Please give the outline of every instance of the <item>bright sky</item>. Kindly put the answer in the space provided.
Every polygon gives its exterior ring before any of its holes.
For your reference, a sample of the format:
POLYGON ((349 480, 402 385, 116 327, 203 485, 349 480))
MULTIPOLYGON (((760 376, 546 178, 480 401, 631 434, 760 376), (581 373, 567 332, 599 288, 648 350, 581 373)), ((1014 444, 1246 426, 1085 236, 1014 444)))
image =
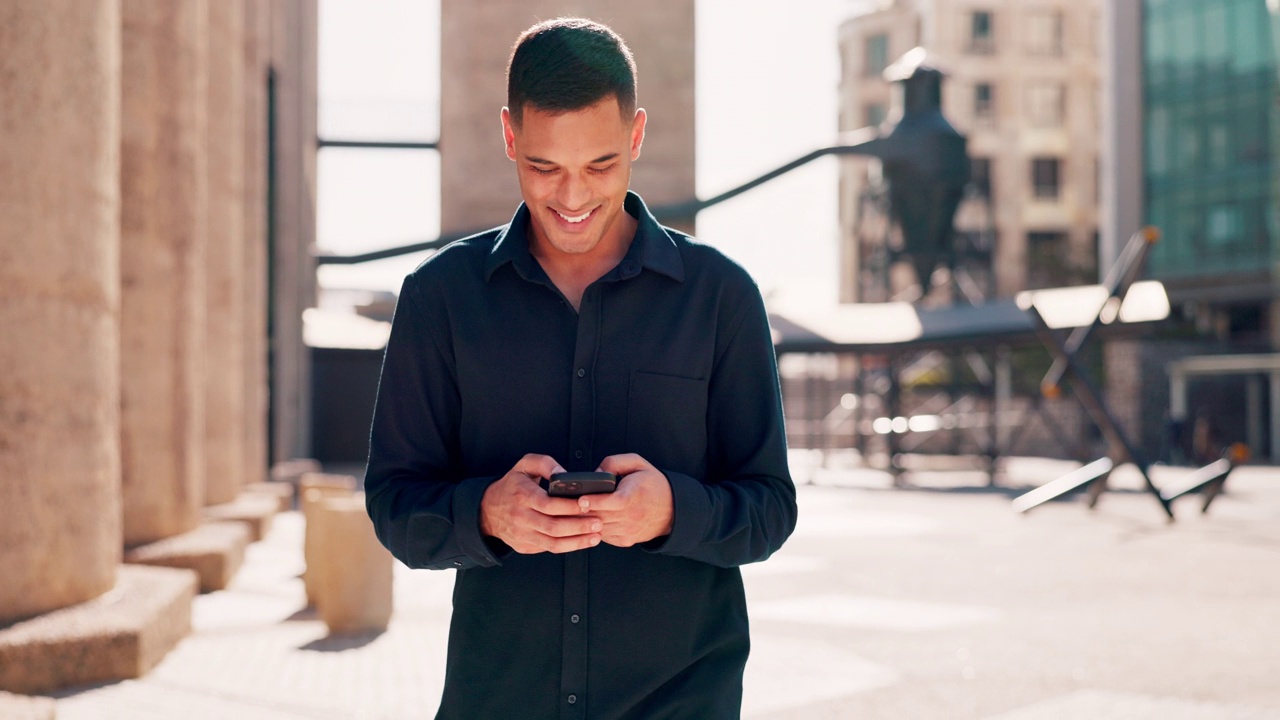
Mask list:
MULTIPOLYGON (((801 13, 795 4, 764 0, 697 0, 697 191, 702 198, 713 195, 835 140, 837 127, 838 25, 856 0, 804 0, 801 13)), ((320 0, 320 135, 331 138, 438 138, 439 2, 424 0, 320 0)), ((836 160, 827 158, 698 215, 698 238, 720 248, 746 266, 768 296, 789 302, 836 301, 837 185, 836 160)), ((324 250, 350 253, 433 238, 439 233, 438 159, 431 151, 351 151, 327 149, 320 153, 318 188, 318 242, 324 250)), ((357 266, 321 268, 320 283, 329 288, 394 289, 423 256, 419 255, 357 266)))

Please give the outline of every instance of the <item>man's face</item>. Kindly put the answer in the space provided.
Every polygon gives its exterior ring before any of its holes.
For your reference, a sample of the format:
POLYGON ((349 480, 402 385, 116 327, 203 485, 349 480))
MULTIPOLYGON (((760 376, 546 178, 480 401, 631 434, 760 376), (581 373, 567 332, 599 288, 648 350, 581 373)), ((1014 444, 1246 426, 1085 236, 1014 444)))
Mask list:
POLYGON ((632 162, 639 157, 644 132, 645 112, 638 109, 633 119, 623 119, 616 97, 609 96, 583 109, 553 114, 525 105, 520 126, 515 127, 507 107, 501 111, 507 156, 515 162, 522 196, 530 212, 534 237, 541 251, 580 255, 592 252, 607 237, 612 243, 625 228, 623 204, 629 184, 632 162))

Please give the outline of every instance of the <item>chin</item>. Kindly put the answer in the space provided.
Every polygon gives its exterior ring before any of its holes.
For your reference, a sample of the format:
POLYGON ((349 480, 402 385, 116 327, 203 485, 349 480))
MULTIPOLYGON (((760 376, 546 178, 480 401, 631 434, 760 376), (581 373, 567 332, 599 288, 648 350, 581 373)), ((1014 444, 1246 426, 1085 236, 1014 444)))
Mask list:
POLYGON ((550 243, 554 248, 563 253, 575 255, 588 253, 596 247, 599 243, 600 237, 591 237, 571 236, 569 237, 562 236, 550 238, 550 243))

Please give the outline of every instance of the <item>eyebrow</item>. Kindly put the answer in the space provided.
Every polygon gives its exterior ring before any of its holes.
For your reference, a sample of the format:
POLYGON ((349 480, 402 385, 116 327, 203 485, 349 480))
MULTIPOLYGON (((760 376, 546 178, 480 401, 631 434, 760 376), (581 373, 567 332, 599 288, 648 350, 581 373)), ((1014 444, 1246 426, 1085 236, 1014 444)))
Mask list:
MULTIPOLYGON (((599 157, 590 161, 588 164, 597 164, 609 161, 615 159, 620 156, 620 153, 614 152, 599 157)), ((533 156, 526 156, 526 160, 531 163, 546 165, 555 165, 553 161, 533 156)))

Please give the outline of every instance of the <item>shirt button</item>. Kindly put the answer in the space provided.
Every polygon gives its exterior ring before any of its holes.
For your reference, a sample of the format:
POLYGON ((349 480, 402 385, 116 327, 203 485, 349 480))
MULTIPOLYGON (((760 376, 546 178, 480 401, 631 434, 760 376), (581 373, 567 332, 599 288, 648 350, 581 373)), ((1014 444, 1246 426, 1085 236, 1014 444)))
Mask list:
POLYGON ((577 450, 574 454, 575 459, 582 459, 584 456, 584 452, 581 450, 577 450))
POLYGON ((576 373, 578 378, 582 378, 585 377, 586 372, 584 368, 579 368, 576 373))
POLYGON ((570 704, 574 704, 577 702, 577 698, 575 694, 570 694, 567 698, 568 703, 570 704))
POLYGON ((580 616, 577 614, 572 614, 570 618, 572 624, 577 624, 580 622, 580 616))

